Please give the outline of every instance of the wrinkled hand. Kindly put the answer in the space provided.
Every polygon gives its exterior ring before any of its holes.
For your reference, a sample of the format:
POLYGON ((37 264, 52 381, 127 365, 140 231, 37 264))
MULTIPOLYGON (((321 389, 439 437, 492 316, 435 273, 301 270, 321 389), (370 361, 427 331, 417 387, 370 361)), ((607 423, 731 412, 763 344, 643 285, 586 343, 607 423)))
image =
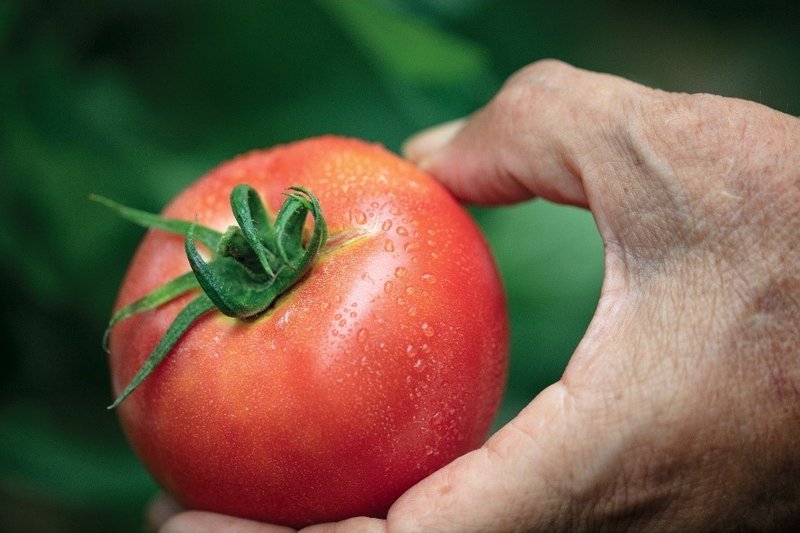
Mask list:
MULTIPOLYGON (((488 532, 618 529, 650 530, 769 529, 800 521, 800 255, 800 120, 753 103, 708 95, 662 93, 615 77, 583 71, 549 60, 529 66, 511 78, 491 103, 472 117, 422 133, 407 144, 406 155, 432 173, 463 200, 486 204, 519 202, 535 196, 591 209, 606 247, 606 276, 596 315, 560 381, 546 389, 481 448, 458 459, 409 490, 393 506, 386 521, 362 519, 311 528, 307 531, 488 532)), ((166 529, 196 531, 215 520, 230 520, 241 531, 273 531, 270 526, 192 511, 173 517, 166 529)))

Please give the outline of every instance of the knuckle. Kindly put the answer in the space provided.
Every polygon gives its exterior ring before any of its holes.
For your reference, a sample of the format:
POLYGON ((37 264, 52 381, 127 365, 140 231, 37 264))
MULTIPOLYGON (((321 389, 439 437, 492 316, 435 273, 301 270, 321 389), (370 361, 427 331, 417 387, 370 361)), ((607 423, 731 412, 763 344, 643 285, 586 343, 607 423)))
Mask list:
POLYGON ((524 67, 509 77, 498 95, 500 104, 516 105, 522 100, 530 98, 540 98, 568 85, 568 79, 577 77, 581 71, 561 61, 548 59, 535 62, 524 67))
POLYGON ((525 135, 532 127, 532 120, 535 119, 535 124, 541 126, 563 121, 565 111, 569 117, 575 114, 569 109, 585 99, 581 97, 575 98, 574 93, 583 87, 581 77, 588 74, 560 61, 544 60, 525 66, 510 77, 486 108, 489 122, 502 132, 513 132, 515 136, 525 135))
POLYGON ((577 75, 580 71, 575 67, 559 60, 551 59, 543 59, 530 64, 524 67, 519 70, 509 78, 508 83, 511 85, 518 83, 528 85, 542 84, 548 81, 554 81, 558 82, 562 81, 567 77, 577 75))

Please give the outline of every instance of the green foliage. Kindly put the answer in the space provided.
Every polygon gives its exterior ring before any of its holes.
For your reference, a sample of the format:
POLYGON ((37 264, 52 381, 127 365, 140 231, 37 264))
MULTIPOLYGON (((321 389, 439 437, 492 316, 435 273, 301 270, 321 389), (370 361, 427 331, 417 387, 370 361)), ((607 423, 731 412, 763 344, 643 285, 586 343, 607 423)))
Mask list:
POLYGON ((375 68, 408 83, 425 87, 436 86, 452 87, 455 83, 471 83, 486 73, 489 65, 487 53, 474 43, 438 30, 422 21, 392 11, 370 0, 354 0, 347 2, 325 0, 318 2, 327 8, 344 30, 351 36, 353 44, 371 60, 375 68))
MULTIPOLYGON (((469 113, 487 101, 512 71, 539 58, 555 56, 588 68, 611 71, 668 89, 713 92, 754 99, 793 114, 800 113, 799 35, 792 23, 799 9, 780 2, 677 1, 672 3, 571 0, 567 2, 409 0, 296 1, 232 0, 224 2, 89 0, 6 0, 0 3, 0 320, 4 343, 0 376, 0 531, 141 531, 143 507, 155 488, 126 445, 113 415, 104 410, 111 396, 101 340, 119 281, 142 231, 114 218, 87 198, 92 192, 156 212, 178 191, 217 163, 243 151, 324 133, 344 134, 381 142, 396 150, 407 136, 423 127, 469 113)), ((589 214, 536 201, 520 207, 474 211, 496 253, 508 291, 512 320, 512 370, 501 420, 507 420, 542 387, 557 379, 592 315, 602 279, 601 247, 589 214)))

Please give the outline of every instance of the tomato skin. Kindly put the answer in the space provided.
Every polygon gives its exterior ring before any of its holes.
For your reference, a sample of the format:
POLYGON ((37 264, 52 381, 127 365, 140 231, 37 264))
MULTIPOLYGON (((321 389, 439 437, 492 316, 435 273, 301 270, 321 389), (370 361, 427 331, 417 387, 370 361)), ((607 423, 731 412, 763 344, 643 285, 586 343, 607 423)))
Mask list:
MULTIPOLYGON (((506 309, 501 282, 487 245, 469 216, 438 183, 405 161, 375 145, 336 137, 322 137, 240 156, 210 172, 178 196, 164 211, 165 216, 190 220, 221 230, 234 223, 228 200, 231 189, 241 182, 255 187, 274 214, 280 206, 285 188, 299 183, 318 197, 332 237, 345 234, 349 240, 321 257, 309 274, 277 302, 273 310, 253 321, 243 322, 212 311, 193 325, 153 374, 117 408, 121 423, 137 455, 163 488, 186 506, 296 527, 362 515, 381 517, 405 489, 483 442, 500 402, 507 369, 508 338, 506 309)), ((110 336, 110 364, 114 394, 118 394, 130 380, 191 295, 186 295, 157 309, 136 315, 116 325, 110 336)), ((181 236, 151 230, 137 249, 117 300, 118 309, 189 269, 181 236)))

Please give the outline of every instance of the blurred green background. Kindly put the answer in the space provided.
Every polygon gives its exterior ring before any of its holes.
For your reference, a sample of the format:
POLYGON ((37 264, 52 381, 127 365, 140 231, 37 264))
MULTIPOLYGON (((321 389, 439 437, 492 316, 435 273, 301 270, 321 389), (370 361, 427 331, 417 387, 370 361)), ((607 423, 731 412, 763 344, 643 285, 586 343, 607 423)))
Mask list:
MULTIPOLYGON (((723 0, 657 2, 583 1, 400 0, 280 1, 88 0, 82 1, 0 0, 0 267, 3 341, 0 403, 0 531, 142 531, 144 506, 156 489, 125 444, 113 413, 105 411, 110 396, 101 336, 123 271, 142 232, 86 200, 94 191, 149 210, 159 210, 167 200, 209 168, 239 152, 324 133, 337 133, 381 142, 396 151, 407 136, 424 127, 468 113, 487 101, 513 71, 535 60, 551 56, 670 90, 711 92, 753 99, 794 115, 800 114, 800 11, 796 2, 723 0)), ((507 287, 512 319, 512 364, 508 391, 498 424, 509 419, 540 389, 557 379, 591 317, 602 281, 602 248, 589 215, 578 210, 535 202, 511 208, 473 210, 496 254, 507 287)))

